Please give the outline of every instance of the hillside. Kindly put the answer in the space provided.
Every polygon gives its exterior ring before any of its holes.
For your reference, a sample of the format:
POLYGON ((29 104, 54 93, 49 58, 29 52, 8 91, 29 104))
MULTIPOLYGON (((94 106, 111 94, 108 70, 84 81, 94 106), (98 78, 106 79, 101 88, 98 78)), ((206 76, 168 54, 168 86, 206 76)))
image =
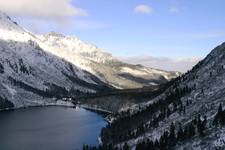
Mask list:
POLYGON ((1 53, 0 58, 0 94, 0 108, 19 107, 38 105, 61 104, 59 103, 64 103, 55 99, 66 96, 76 97, 88 93, 94 93, 101 90, 110 90, 112 88, 100 80, 95 76, 85 71, 62 58, 56 56, 46 51, 34 40, 37 37, 19 26, 3 13, 0 13, 0 49, 1 53))
POLYGON ((225 149, 224 138, 224 133, 225 129, 223 120, 221 116, 224 116, 223 106, 225 106, 224 95, 225 97, 225 43, 224 43, 212 50, 212 52, 207 57, 196 65, 192 70, 170 82, 166 90, 154 98, 150 100, 116 115, 116 120, 111 124, 107 128, 103 129, 102 135, 104 143, 123 146, 126 143, 133 148, 145 150, 150 148, 153 149, 225 149), (221 104, 221 108, 218 110, 220 104, 221 104))
POLYGON ((49 52, 68 61, 84 70, 89 72, 96 76, 104 82, 116 88, 122 89, 141 88, 147 86, 157 85, 168 82, 171 79, 181 74, 177 72, 170 72, 149 68, 143 66, 137 65, 131 65, 120 61, 115 58, 110 54, 105 52, 101 49, 94 45, 86 43, 82 41, 78 38, 73 36, 67 36, 54 32, 44 35, 37 35, 38 41, 41 47, 45 49, 49 52))
POLYGON ((179 75, 179 73, 173 72, 168 72, 136 65, 130 65, 119 61, 110 54, 103 51, 94 45, 83 42, 79 38, 72 36, 67 36, 54 32, 44 35, 37 35, 26 30, 20 26, 8 16, 4 13, 0 12, 0 48, 1 52, 0 61, 0 69, 1 73, 0 80, 0 97, 0 108, 16 107, 20 107, 38 105, 44 105, 60 103, 62 101, 58 101, 54 98, 70 97, 77 98, 93 93, 108 91, 116 88, 120 89, 127 88, 138 88, 146 86, 153 86, 167 82, 171 79, 179 75))

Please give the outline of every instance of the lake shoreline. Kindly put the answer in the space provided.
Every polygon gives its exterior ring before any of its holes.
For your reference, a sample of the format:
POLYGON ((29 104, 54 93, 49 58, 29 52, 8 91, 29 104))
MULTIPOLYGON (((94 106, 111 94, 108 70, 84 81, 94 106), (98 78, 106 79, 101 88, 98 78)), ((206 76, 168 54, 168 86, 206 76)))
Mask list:
POLYGON ((64 107, 73 108, 80 107, 84 109, 89 111, 94 112, 97 114, 101 115, 107 123, 111 123, 111 120, 107 118, 109 117, 107 116, 111 116, 113 113, 113 112, 106 110, 98 108, 91 107, 85 104, 77 104, 71 103, 64 101, 66 103, 62 104, 56 104, 58 103, 52 104, 41 104, 26 106, 18 107, 8 108, 0 109, 0 112, 9 111, 24 109, 33 108, 51 107, 64 107))
POLYGON ((0 112, 5 111, 17 110, 22 109, 33 108, 35 108, 38 107, 36 108, 41 107, 39 108, 44 107, 67 107, 72 108, 77 106, 72 103, 62 104, 58 104, 54 103, 56 104, 41 104, 26 106, 18 107, 8 108, 0 109, 0 112))
MULTIPOLYGON (((77 141, 77 143, 81 149, 83 144, 94 145, 92 146, 101 144, 101 135, 100 135, 102 128, 108 125, 103 116, 96 112, 91 111, 77 105, 76 107, 57 105, 50 105, 46 106, 46 105, 42 106, 38 106, 20 107, 21 108, 8 109, 2 110, 1 116, 9 115, 13 118, 10 121, 9 117, 1 118, 9 121, 10 131, 12 131, 16 128, 18 132, 12 132, 9 134, 8 132, 2 132, 6 129, 3 128, 1 132, 4 133, 0 139, 2 138, 4 139, 0 143, 3 144, 2 148, 7 147, 13 147, 13 145, 5 140, 3 136, 4 134, 12 137, 17 136, 21 136, 20 133, 24 138, 28 134, 30 136, 34 134, 29 131, 34 127, 34 132, 40 133, 45 136, 46 131, 43 133, 43 129, 49 132, 54 133, 61 134, 69 139, 65 140, 71 145, 75 145, 75 149, 77 145, 73 141, 77 141), (83 141, 82 144, 79 140, 75 135, 80 134, 83 141), (30 121, 31 126, 27 126, 28 123, 23 124, 28 120, 33 120, 34 121, 30 121), (11 121, 16 122, 12 124, 20 124, 16 126, 12 125, 11 121), (80 125, 81 121, 85 123, 84 125, 80 125), (69 130, 68 127, 74 128, 73 130, 69 130), (95 134, 94 136, 90 136, 90 133, 95 134), (22 116, 18 114, 25 114, 22 116), (40 126, 36 125, 40 123, 40 126), (77 124, 77 127, 73 127, 77 124), (41 120, 40 122, 36 120, 41 120), (75 133, 73 136, 73 131, 75 133), (84 136, 88 137, 82 138, 84 136), (23 132, 19 131, 23 130, 23 132), (23 118, 22 119, 17 118, 23 118), (70 123, 73 122, 73 124, 70 123), (51 131, 54 130, 54 132, 51 131), (43 107, 43 112, 42 110, 43 107)), ((38 140, 34 140, 23 145, 25 148, 27 145, 31 145, 39 141, 38 140)), ((2 127, 8 127, 7 123, 5 120, 3 125, 2 123, 2 127)), ((62 136, 58 136, 58 141, 61 142, 63 141, 59 138, 62 136)), ((45 145, 48 147, 54 147, 54 145, 45 145)), ((65 145, 65 150, 70 146, 65 145)), ((50 142, 54 138, 48 138, 50 142)), ((52 137, 52 134, 48 134, 48 136, 52 137)), ((30 138, 26 139, 25 141, 29 141, 30 138)), ((37 137, 33 136, 32 138, 34 139, 37 137)), ((19 140, 19 141, 23 141, 23 138, 19 140)), ((18 140, 13 141, 16 143, 18 140)), ((20 142, 23 143, 25 142, 20 142)))

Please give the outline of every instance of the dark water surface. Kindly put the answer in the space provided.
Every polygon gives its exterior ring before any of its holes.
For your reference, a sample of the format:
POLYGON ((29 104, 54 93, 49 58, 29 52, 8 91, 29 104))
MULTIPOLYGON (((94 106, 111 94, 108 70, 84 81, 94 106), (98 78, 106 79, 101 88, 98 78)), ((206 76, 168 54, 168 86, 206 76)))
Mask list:
POLYGON ((98 145, 98 137, 102 128, 107 124, 101 116, 95 113, 80 108, 52 107, 38 107, 34 108, 31 108, 0 112, 0 150, 71 150, 82 149, 83 144, 98 145))

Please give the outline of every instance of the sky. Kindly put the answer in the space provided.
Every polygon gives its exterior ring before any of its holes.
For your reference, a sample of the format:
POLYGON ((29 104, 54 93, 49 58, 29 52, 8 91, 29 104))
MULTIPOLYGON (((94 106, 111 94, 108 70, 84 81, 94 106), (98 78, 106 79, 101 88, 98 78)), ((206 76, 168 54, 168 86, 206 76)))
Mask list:
POLYGON ((225 41, 225 0, 38 0, 17 0, 15 4, 15 0, 0 0, 0 8, 13 17, 21 24, 29 30, 38 33, 45 33, 51 31, 55 31, 70 35, 75 35, 84 41, 92 43, 120 58, 125 58, 129 62, 129 58, 133 59, 138 58, 145 58, 146 62, 146 56, 153 58, 167 58, 173 60, 179 60, 183 59, 186 64, 190 58, 196 61, 204 57, 215 47, 225 41))

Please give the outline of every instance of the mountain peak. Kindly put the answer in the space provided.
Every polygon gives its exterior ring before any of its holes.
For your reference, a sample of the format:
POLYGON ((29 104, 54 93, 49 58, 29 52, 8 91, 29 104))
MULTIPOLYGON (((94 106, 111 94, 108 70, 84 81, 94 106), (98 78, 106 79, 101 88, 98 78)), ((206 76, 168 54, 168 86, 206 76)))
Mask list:
POLYGON ((18 22, 13 21, 7 14, 1 11, 0 12, 0 29, 4 30, 13 31, 20 31, 24 32, 25 30, 16 23, 18 22))
POLYGON ((60 37, 64 38, 66 36, 60 33, 54 32, 56 31, 52 31, 46 34, 46 36, 60 37))
POLYGON ((45 40, 49 40, 49 39, 53 40, 57 40, 58 42, 58 40, 63 41, 61 40, 65 41, 66 39, 66 41, 77 42, 82 42, 78 37, 69 35, 64 35, 64 34, 53 31, 52 31, 48 33, 40 36, 41 37, 45 39, 45 40))
POLYGON ((0 19, 6 19, 11 20, 11 18, 5 13, 1 11, 0 12, 0 19))

